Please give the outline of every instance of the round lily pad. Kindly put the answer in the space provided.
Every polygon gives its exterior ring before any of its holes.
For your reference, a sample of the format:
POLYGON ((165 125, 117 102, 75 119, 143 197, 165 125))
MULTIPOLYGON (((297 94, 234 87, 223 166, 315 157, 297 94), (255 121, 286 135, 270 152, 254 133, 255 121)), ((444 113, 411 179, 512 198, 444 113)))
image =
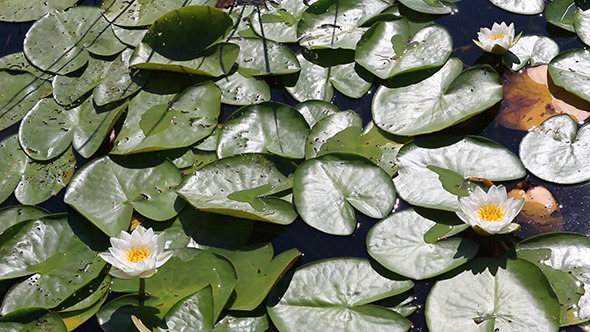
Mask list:
POLYGON ((20 206, 8 206, 0 209, 0 233, 4 232, 4 230, 13 225, 26 220, 44 217, 50 213, 45 209, 32 206, 18 205, 20 206))
POLYGON ((356 62, 380 78, 385 79, 402 73, 444 65, 453 50, 452 38, 446 29, 438 25, 433 25, 422 28, 410 38, 410 25, 406 19, 398 19, 393 21, 379 22, 372 26, 364 35, 357 45, 355 57, 356 62))
POLYGON ((309 133, 309 127, 303 116, 293 107, 283 104, 272 102, 266 102, 261 104, 246 106, 233 113, 226 121, 220 131, 217 146, 217 156, 222 158, 242 153, 272 153, 284 157, 296 159, 302 159, 305 155, 305 141, 309 133))
POLYGON ((245 77, 237 71, 236 72, 228 76, 223 77, 214 82, 221 89, 222 93, 221 102, 225 104, 234 105, 249 105, 271 100, 271 93, 269 85, 263 79, 252 77, 245 77))
POLYGON ((280 44, 276 42, 259 38, 234 38, 229 41, 240 47, 240 52, 236 61, 239 66, 238 71, 246 77, 251 76, 276 75, 287 74, 296 72, 300 70, 300 66, 294 53, 285 45, 280 44))
POLYGON ((575 49, 573 50, 566 51, 553 58, 549 65, 549 73, 555 84, 564 88, 574 94, 586 100, 590 101, 590 88, 587 83, 590 79, 590 51, 581 49, 575 49))
POLYGON ((513 71, 517 71, 528 65, 535 66, 549 63, 554 57, 558 55, 560 51, 559 46, 556 41, 549 37, 545 36, 528 35, 526 36, 522 36, 515 45, 510 48, 509 52, 503 56, 503 62, 513 71))
POLYGON ((64 10, 76 4, 77 0, 58 0, 36 1, 10 0, 5 0, 0 3, 0 21, 17 22, 33 21, 39 19, 47 13, 56 10, 64 10))
POLYGON ((329 115, 319 120, 310 132, 305 145, 305 155, 307 159, 316 157, 320 151, 322 146, 328 142, 328 140, 344 130, 351 127, 356 127, 360 129, 362 125, 362 120, 356 112, 349 110, 329 115))
POLYGON ((544 0, 490 0, 491 3, 507 11, 518 14, 533 15, 542 13, 544 9, 544 0))
POLYGON ((560 325, 564 326, 578 324, 590 320, 590 295, 583 290, 590 287, 590 239, 586 236, 580 234, 562 233, 552 233, 534 237, 521 242, 516 247, 516 253, 518 258, 526 260, 536 265, 545 274, 560 302, 561 306, 560 325))
POLYGON ((584 10, 579 8, 574 15, 574 24, 575 32, 586 45, 590 45, 590 31, 589 33, 590 25, 590 9, 584 10))
POLYGON ((128 230, 134 210, 147 217, 156 220, 167 220, 177 215, 184 205, 182 200, 178 199, 175 190, 181 179, 180 171, 170 162, 165 160, 155 160, 146 155, 128 157, 106 156, 95 160, 87 164, 76 173, 66 191, 64 201, 78 211, 109 236, 117 236, 121 230, 128 230))
POLYGON ((210 163, 186 177, 178 190, 179 194, 192 205, 200 210, 250 219, 258 220, 281 224, 289 224, 293 222, 297 215, 289 202, 276 195, 292 188, 292 175, 295 167, 292 163, 270 156, 259 154, 246 154, 220 159, 210 163))
POLYGON ((42 78, 28 72, 22 73, 10 73, 6 71, 0 71, 0 86, 2 86, 2 92, 0 95, 0 130, 6 129, 23 118, 35 105, 39 100, 51 94, 52 90, 51 83, 42 78))
POLYGON ((302 219, 311 226, 328 234, 341 235, 351 235, 356 228, 357 222, 355 208, 365 215, 374 218, 382 218, 388 215, 393 208, 396 197, 395 191, 390 176, 382 169, 363 157, 349 154, 331 154, 308 160, 299 166, 295 174, 293 189, 293 200, 302 219))
POLYGON ((282 43, 295 43, 298 41, 297 34, 297 24, 306 8, 308 7, 310 2, 295 0, 278 0, 271 6, 266 6, 259 7, 250 15, 251 25, 256 34, 265 38, 282 43))
POLYGON ((320 100, 310 100, 297 104, 295 107, 304 117, 309 125, 311 129, 317 122, 323 118, 340 111, 336 106, 331 103, 320 100))
POLYGON ((557 332, 559 328, 559 304, 542 272, 532 264, 523 260, 510 260, 499 262, 487 258, 471 262, 470 268, 451 278, 436 282, 427 299, 426 306, 426 320, 430 332, 467 331, 490 331, 521 332, 525 328, 527 332, 557 332))
POLYGON ((522 140, 519 149, 519 155, 524 165, 530 172, 547 181, 563 184, 570 184, 583 182, 590 179, 590 151, 586 148, 590 142, 590 126, 584 125, 578 131, 578 123, 567 114, 554 116, 544 121, 541 126, 528 133, 522 140))
POLYGON ((478 250, 479 245, 471 240, 458 238, 444 239, 431 243, 427 243, 424 238, 427 232, 436 225, 435 221, 426 218, 417 213, 412 208, 394 214, 376 224, 369 232, 367 239, 367 249, 370 255, 387 268, 406 277, 419 280, 433 277, 453 269, 465 263, 474 257, 478 250))
POLYGON ((465 179, 476 177, 484 178, 493 181, 503 181, 516 179, 526 176, 526 171, 517 156, 496 142, 481 137, 473 136, 460 137, 452 136, 435 136, 416 140, 403 146, 398 155, 399 174, 394 179, 395 187, 401 198, 413 205, 452 211, 459 211, 458 197, 452 194, 444 188, 437 173, 427 166, 433 166, 452 171, 457 173, 465 179))
MULTIPOLYGON (((195 5, 203 5, 207 3, 207 0, 169 0, 165 1, 149 0, 142 2, 128 2, 124 0, 107 0, 102 3, 102 6, 105 10, 104 16, 110 21, 118 26, 129 27, 138 27, 149 26, 161 16, 171 11, 184 6, 195 5)), ((215 2, 210 1, 212 6, 215 2)))
POLYGON ((372 112, 375 124, 384 130, 397 135, 410 136, 433 132, 440 130, 460 122, 481 112, 492 106, 502 99, 502 86, 500 78, 491 67, 472 68, 462 72, 463 66, 461 61, 452 57, 444 66, 433 75, 418 83, 396 88, 389 88, 383 85, 378 89, 372 102, 372 112))
POLYGON ((574 23, 574 14, 577 10, 577 6, 575 0, 553 0, 546 5, 545 16, 548 22, 559 27, 571 32, 575 32, 574 23))
POLYGON ((408 280, 396 280, 393 276, 380 274, 374 270, 368 260, 356 258, 339 258, 314 262, 301 267, 296 270, 285 292, 276 303, 270 303, 267 309, 272 321, 280 331, 382 331, 403 332, 409 330, 411 323, 400 315, 391 310, 369 303, 401 293, 413 287, 413 283, 408 280))
POLYGON ((117 54, 127 47, 116 38, 108 21, 102 16, 103 10, 97 7, 77 6, 65 12, 54 11, 49 13, 34 23, 26 35, 24 43, 24 52, 31 63, 43 70, 62 75, 69 73, 80 68, 88 62, 90 56, 88 52, 104 56, 117 54))
POLYGON ((421 13, 432 14, 449 14, 457 10, 456 6, 454 5, 452 1, 440 0, 400 0, 400 4, 401 3, 411 9, 421 13))

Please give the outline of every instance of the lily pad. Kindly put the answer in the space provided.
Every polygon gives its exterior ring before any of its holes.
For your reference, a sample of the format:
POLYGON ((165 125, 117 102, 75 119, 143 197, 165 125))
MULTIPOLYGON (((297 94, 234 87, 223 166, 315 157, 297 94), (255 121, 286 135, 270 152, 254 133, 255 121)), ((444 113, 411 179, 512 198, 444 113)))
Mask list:
POLYGON ((401 293, 413 287, 413 283, 408 280, 399 280, 391 275, 383 275, 376 272, 371 266, 368 260, 356 258, 339 258, 314 262, 301 267, 296 270, 285 292, 276 303, 271 302, 267 308, 272 321, 281 332, 294 331, 379 331, 383 330, 399 332, 409 331, 411 323, 400 315, 391 310, 369 303, 401 293))
POLYGON ((16 135, 12 135, 0 142, 0 155, 4 161, 0 169, 0 173, 3 185, 0 190, 0 195, 1 201, 5 200, 12 192, 13 190, 18 201, 23 204, 32 205, 42 203, 56 194, 67 185, 73 175, 76 162, 72 149, 67 150, 60 156, 56 159, 49 161, 36 161, 31 159, 24 153, 19 144, 16 135))
POLYGON ((367 236, 367 249, 370 255, 385 267, 406 277, 419 280, 434 277, 462 265, 474 257, 480 247, 477 243, 467 239, 457 238, 445 239, 428 244, 424 239, 425 235, 436 223, 435 221, 425 218, 412 209, 408 209, 394 214, 376 224, 369 232, 367 236))
POLYGON ((362 125, 362 120, 358 114, 351 110, 347 110, 329 115, 318 121, 314 127, 310 131, 305 147, 306 160, 317 156, 322 146, 327 143, 329 139, 334 137, 344 130, 351 127, 356 127, 360 129, 362 125))
POLYGON ((304 117, 307 122, 311 128, 320 120, 326 117, 335 113, 340 112, 340 109, 334 105, 328 102, 321 100, 310 100, 297 104, 295 107, 304 117))
POLYGON ((115 35, 121 42, 127 45, 135 48, 141 41, 144 37, 148 30, 147 28, 127 28, 115 25, 112 28, 115 35))
POLYGON ((372 102, 372 113, 375 124, 384 130, 397 135, 410 136, 438 131, 467 119, 483 111, 492 106, 502 99, 502 86, 500 78, 491 67, 484 67, 474 68, 462 71, 463 65, 461 61, 452 57, 443 67, 430 77, 416 84, 395 88, 389 88, 383 85, 378 89, 372 102))
POLYGON ((293 73, 300 70, 300 66, 294 53, 285 45, 280 44, 276 42, 260 38, 234 38, 229 41, 240 47, 240 52, 236 61, 239 66, 238 70, 244 77, 270 75, 277 75, 293 73))
POLYGON ((571 32, 575 32, 574 23, 574 14, 577 10, 577 6, 574 0, 554 0, 546 5, 545 16, 548 22, 554 25, 564 29, 571 32))
POLYGON ((6 55, 0 58, 0 69, 9 71, 14 72, 28 72, 40 78, 47 79, 51 79, 52 75, 41 70, 33 66, 25 56, 23 52, 17 52, 10 54, 6 55))
POLYGON ((298 41, 297 32, 297 26, 302 14, 312 1, 307 2, 296 0, 278 0, 274 3, 279 5, 277 6, 258 6, 256 10, 250 15, 250 19, 252 28, 259 36, 281 43, 294 43, 298 41))
POLYGON ((528 332, 557 332, 559 328, 559 304, 542 272, 532 264, 523 260, 508 260, 504 262, 497 262, 487 259, 472 261, 468 269, 449 279, 437 281, 427 298, 426 307, 426 319, 429 330, 433 332, 464 331, 492 331, 496 329, 500 331, 513 332, 522 331, 524 326, 528 332))
POLYGON ((309 127, 302 115, 295 109, 287 105, 273 102, 267 102, 262 104, 246 106, 233 113, 226 121, 220 132, 217 144, 217 156, 222 158, 242 153, 272 153, 286 158, 301 159, 305 157, 305 141, 309 133, 309 127))
POLYGON ((560 325, 564 326, 578 324, 590 320, 590 295, 583 290, 590 287, 590 261, 588 260, 590 251, 590 239, 586 236, 580 234, 560 233, 546 234, 528 239, 516 245, 516 253, 518 258, 526 260, 534 264, 544 273, 560 302, 561 306, 560 325))
POLYGON ((308 160, 299 166, 295 174, 293 189, 293 200, 303 220, 312 227, 329 234, 340 235, 351 235, 356 228, 357 222, 355 208, 364 214, 372 218, 382 218, 388 215, 393 208, 396 197, 395 190, 388 174, 365 158, 347 154, 331 154, 308 160))
POLYGON ((74 0, 56 0, 23 2, 22 0, 7 0, 0 3, 0 21, 15 22, 20 22, 33 21, 39 19, 47 13, 56 10, 64 10, 75 5, 78 1, 74 0))
POLYGON ((453 2, 454 1, 438 0, 400 0, 400 3, 415 11, 422 13, 431 14, 449 14, 455 12, 457 9, 453 2))
POLYGON ((19 322, 10 322, 10 320, 6 320, 0 323, 0 330, 7 332, 18 332, 22 331, 39 332, 64 332, 69 331, 61 318, 59 314, 49 311, 48 311, 39 316, 32 312, 31 317, 24 318, 20 317, 18 318, 19 322), (28 321, 23 323, 22 320, 28 321))
POLYGON ((574 17, 574 27, 576 33, 579 37, 586 45, 590 45, 590 32, 588 31, 590 28, 590 9, 584 10, 580 8, 575 12, 574 17))
POLYGON ((490 0, 491 3, 498 7, 510 12, 518 14, 533 15, 542 13, 544 9, 544 0, 490 0))
POLYGON ((293 163, 260 154, 245 154, 221 159, 208 164, 186 177, 177 192, 192 205, 200 210, 244 218, 264 221, 286 225, 292 223, 297 216, 291 204, 275 195, 292 188, 292 174, 295 168, 293 163))
POLYGON ((453 48, 452 38, 446 29, 438 25, 432 25, 422 28, 410 38, 410 25, 406 19, 398 19, 393 21, 379 22, 372 26, 364 35, 357 45, 355 57, 356 62, 380 78, 386 79, 399 74, 444 65, 451 53, 453 48))
MULTIPOLYGON (((97 316, 100 325, 107 332, 125 331, 133 325, 129 314, 134 314, 151 327, 158 325, 174 305, 183 298, 210 285, 213 292, 213 303, 210 320, 216 321, 230 297, 237 281, 237 276, 229 260, 215 254, 192 248, 174 249, 174 255, 168 262, 158 269, 157 273, 147 281, 145 291, 151 295, 146 297, 143 308, 137 307, 138 295, 117 298, 101 309, 97 316)), ((119 292, 138 292, 138 283, 136 279, 115 279, 111 290, 119 292)))
POLYGON ((127 47, 116 38, 108 21, 102 16, 103 10, 97 7, 77 6, 65 12, 55 11, 49 13, 35 22, 26 35, 24 43, 24 52, 31 63, 43 70, 62 75, 69 73, 80 68, 86 64, 90 57, 89 53, 106 56, 117 54, 127 47))
POLYGON ((355 49, 358 41, 367 29, 360 26, 367 20, 393 4, 392 0, 367 0, 360 2, 353 0, 319 0, 310 5, 303 13, 299 22, 297 30, 300 45, 309 49, 316 48, 330 48, 335 49, 339 48, 350 49, 355 49))
POLYGON ((481 137, 473 136, 460 137, 450 136, 435 136, 416 140, 403 146, 398 155, 398 176, 394 178, 395 187, 401 198, 413 205, 452 211, 459 211, 458 196, 453 195, 444 188, 437 173, 426 167, 432 165, 458 173, 466 179, 473 177, 485 178, 491 181, 503 181, 516 179, 526 176, 526 171, 517 156, 496 142, 481 137))
POLYGON ((209 135, 217 124, 220 108, 221 90, 214 84, 210 82, 202 84, 190 86, 171 100, 160 100, 166 96, 155 94, 151 96, 147 91, 142 94, 138 94, 130 105, 126 119, 115 141, 115 145, 111 152, 113 154, 125 154, 168 149, 190 146, 209 135), (147 104, 141 102, 147 100, 151 102, 147 104))
POLYGON ((234 105, 246 105, 255 104, 271 100, 271 93, 269 85, 264 80, 253 77, 245 77, 237 71, 236 72, 228 76, 223 77, 214 82, 221 89, 222 93, 221 102, 225 104, 234 105))
POLYGON ((6 129, 23 118, 35 105, 39 100, 51 94, 52 90, 50 82, 33 74, 27 72, 14 74, 4 71, 0 71, 0 86, 2 86, 2 92, 0 95, 0 130, 6 129))
POLYGON ((590 164, 586 161, 590 160, 590 151, 586 148, 590 142, 590 126, 582 126, 578 131, 578 124, 568 115, 557 115, 544 121, 541 126, 530 132, 522 139, 519 149, 520 158, 527 169, 538 177, 547 181, 562 184, 570 184, 583 182, 590 179, 590 164))
POLYGON ((68 224, 68 219, 65 213, 22 222, 9 228, 1 235, 3 239, 0 254, 3 258, 0 267, 2 279, 24 276, 30 276, 13 286, 4 297, 0 311, 3 316, 19 309, 30 308, 54 308, 70 296, 99 275, 106 263, 101 259, 78 238, 68 224))
POLYGON ((165 160, 161 161, 145 156, 128 157, 106 156, 88 163, 76 173, 66 191, 64 201, 83 215, 109 236, 117 236, 121 230, 128 230, 134 210, 147 217, 156 220, 166 220, 176 216, 183 206, 183 201, 178 199, 175 190, 181 180, 180 171, 170 162, 165 160))
POLYGON ((579 97, 554 84, 548 73, 546 65, 523 69, 516 73, 505 75, 504 80, 504 95, 496 121, 508 128, 519 130, 530 130, 539 127, 543 121, 556 114, 569 114, 581 122, 590 117, 590 102, 579 97))
POLYGON ((141 2, 134 1, 130 3, 124 0, 107 0, 102 3, 102 6, 105 10, 104 16, 110 21, 119 26, 128 27, 137 27, 148 26, 155 22, 161 16, 171 11, 184 6, 193 5, 202 5, 207 3, 207 0, 175 0, 159 1, 149 0, 141 2))
POLYGON ((555 84, 564 88, 570 92, 586 100, 590 101, 590 88, 587 83, 590 79, 590 51, 581 49, 575 49, 561 53, 552 60, 549 65, 549 72, 555 84))
POLYGON ((93 103, 92 98, 88 98, 79 107, 67 110, 56 103, 54 99, 43 99, 25 116, 19 129, 19 142, 28 155, 36 160, 49 160, 55 158, 64 152, 73 144, 74 148, 87 159, 96 152, 127 104, 110 105, 100 108, 93 103))
POLYGON ((0 234, 10 227, 22 221, 39 218, 41 218, 50 214, 49 211, 42 208, 31 206, 22 205, 18 206, 10 206, 0 209, 0 234))
POLYGON ((548 64, 554 57, 558 55, 560 51, 559 46, 556 41, 549 37, 545 36, 528 35, 526 36, 522 36, 515 45, 511 47, 509 51, 503 57, 503 62, 513 71, 517 71, 527 65, 534 66, 544 64, 548 64))
POLYGON ((268 244, 260 248, 252 250, 246 250, 232 251, 212 248, 208 249, 229 259, 234 267, 238 277, 238 282, 235 287, 236 296, 235 300, 231 303, 230 310, 243 310, 247 311, 256 309, 263 301, 267 296, 271 289, 302 254, 299 250, 293 249, 286 251, 273 258, 274 252, 272 244, 268 244))

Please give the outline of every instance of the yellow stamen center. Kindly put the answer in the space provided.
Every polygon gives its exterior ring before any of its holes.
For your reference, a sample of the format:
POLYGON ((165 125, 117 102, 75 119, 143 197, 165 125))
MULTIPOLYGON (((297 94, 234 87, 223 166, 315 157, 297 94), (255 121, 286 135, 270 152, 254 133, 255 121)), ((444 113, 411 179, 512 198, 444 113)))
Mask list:
POLYGON ((503 220, 505 214, 505 210, 501 207, 496 204, 486 204, 477 210, 477 214, 480 219, 490 222, 498 222, 503 220))
POLYGON ((502 33, 495 33, 497 34, 493 34, 490 38, 490 39, 495 40, 499 39, 503 39, 506 35, 502 33))
POLYGON ((141 262, 148 258, 150 254, 150 250, 146 247, 140 247, 136 248, 131 248, 127 253, 127 260, 134 263, 141 262))

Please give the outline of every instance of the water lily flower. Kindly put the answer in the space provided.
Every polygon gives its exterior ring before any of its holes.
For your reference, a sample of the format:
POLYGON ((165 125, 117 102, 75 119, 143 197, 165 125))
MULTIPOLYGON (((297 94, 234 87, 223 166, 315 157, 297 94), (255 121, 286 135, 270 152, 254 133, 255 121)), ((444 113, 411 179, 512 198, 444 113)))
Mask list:
POLYGON ((148 278, 157 272, 157 268, 161 266, 172 257, 172 252, 164 252, 164 237, 156 235, 151 228, 147 230, 141 226, 137 226, 130 234, 122 230, 119 236, 110 238, 111 247, 109 248, 109 252, 99 254, 100 257, 118 269, 111 270, 110 274, 116 277, 124 279, 143 278, 148 278))
POLYGON ((515 38, 514 24, 506 25, 506 22, 499 23, 494 23, 491 30, 488 28, 481 28, 478 33, 478 40, 473 40, 474 43, 484 51, 495 54, 503 54, 519 40, 522 33, 515 38))
POLYGON ((478 186, 468 197, 459 197, 459 202, 462 212, 456 212, 457 216, 465 222, 473 227, 479 234, 484 235, 510 233, 516 230, 521 226, 512 222, 524 205, 524 198, 516 199, 512 197, 508 198, 505 187, 495 185, 490 187, 487 193, 478 186))

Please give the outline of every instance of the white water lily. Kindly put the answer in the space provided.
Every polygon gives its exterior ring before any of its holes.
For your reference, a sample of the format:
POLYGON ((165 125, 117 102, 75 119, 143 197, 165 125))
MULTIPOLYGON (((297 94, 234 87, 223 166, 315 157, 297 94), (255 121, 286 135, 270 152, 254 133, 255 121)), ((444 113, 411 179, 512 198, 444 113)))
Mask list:
POLYGON ((157 272, 157 268, 161 266, 172 257, 172 252, 164 252, 164 237, 156 235, 152 229, 146 229, 141 226, 137 226, 130 234, 122 230, 119 236, 110 238, 111 247, 109 248, 109 252, 99 254, 101 258, 118 269, 111 270, 110 274, 116 277, 125 279, 142 278, 146 278, 151 276, 157 272))
POLYGON ((512 197, 508 198, 505 187, 501 186, 491 186, 487 193, 482 189, 478 187, 468 196, 459 198, 459 202, 462 212, 456 212, 457 216, 465 222, 470 225, 480 234, 500 234, 512 232, 518 229, 520 226, 512 222, 524 205, 524 198, 516 199, 512 197))
POLYGON ((494 23, 491 30, 488 28, 481 28, 478 34, 478 40, 473 40, 474 43, 484 51, 495 54, 503 54, 518 41, 522 33, 515 38, 514 24, 506 25, 506 22, 499 23, 494 23))

